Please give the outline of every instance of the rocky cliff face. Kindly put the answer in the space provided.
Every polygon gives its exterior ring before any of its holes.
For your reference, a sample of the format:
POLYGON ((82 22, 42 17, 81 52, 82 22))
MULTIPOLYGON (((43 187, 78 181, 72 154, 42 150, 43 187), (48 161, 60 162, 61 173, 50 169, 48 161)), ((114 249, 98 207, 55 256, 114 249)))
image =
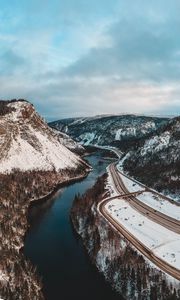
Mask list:
POLYGON ((97 267, 99 271, 103 273, 105 278, 112 286, 112 287, 127 299, 137 300, 161 300, 180 299, 180 286, 173 287, 168 281, 165 274, 156 269, 143 258, 143 256, 134 249, 123 236, 116 232, 97 211, 97 204, 102 198, 104 191, 104 181, 107 178, 105 177, 100 178, 94 187, 85 194, 84 196, 75 198, 71 213, 71 217, 75 228, 82 238, 84 244, 92 261, 97 267))
POLYGON ((33 106, 28 101, 19 100, 17 101, 0 101, 0 204, 0 217, 1 229, 0 236, 1 240, 0 251, 0 298, 8 300, 20 300, 28 299, 39 300, 44 298, 41 292, 41 283, 36 274, 35 268, 32 267, 30 263, 26 261, 21 251, 24 235, 28 227, 27 220, 27 213, 30 202, 45 197, 51 193, 58 185, 66 183, 71 180, 83 178, 87 174, 89 167, 81 158, 73 153, 62 144, 58 134, 49 127, 36 112, 33 106))

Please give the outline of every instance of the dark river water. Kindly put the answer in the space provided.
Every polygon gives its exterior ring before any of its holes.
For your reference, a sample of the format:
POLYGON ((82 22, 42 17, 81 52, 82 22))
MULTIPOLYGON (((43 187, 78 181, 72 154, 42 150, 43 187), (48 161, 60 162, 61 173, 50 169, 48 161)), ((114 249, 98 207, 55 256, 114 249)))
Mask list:
POLYGON ((59 190, 57 194, 52 198, 43 203, 36 205, 30 209, 29 218, 31 226, 29 231, 26 236, 25 243, 24 252, 26 256, 37 268, 38 272, 42 278, 44 295, 47 300, 119 300, 123 298, 113 292, 110 287, 105 281, 103 277, 91 263, 82 244, 81 240, 74 231, 69 217, 70 211, 74 197, 77 193, 82 194, 95 183, 98 176, 104 173, 106 166, 113 161, 103 159, 100 152, 87 157, 87 159, 93 167, 93 171, 89 174, 87 178, 80 182, 71 185, 63 189, 59 190))

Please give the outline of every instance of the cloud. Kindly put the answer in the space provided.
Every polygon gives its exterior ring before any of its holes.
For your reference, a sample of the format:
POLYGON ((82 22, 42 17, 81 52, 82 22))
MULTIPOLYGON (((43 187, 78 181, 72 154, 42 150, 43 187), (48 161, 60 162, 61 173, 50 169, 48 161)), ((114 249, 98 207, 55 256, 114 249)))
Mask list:
POLYGON ((106 34, 109 35, 109 39, 112 43, 107 43, 105 46, 91 49, 87 54, 80 58, 73 64, 64 70, 65 74, 71 76, 103 76, 116 75, 122 78, 122 80, 134 80, 134 79, 146 81, 152 80, 157 81, 180 79, 180 37, 178 28, 180 28, 180 19, 173 16, 168 21, 163 15, 158 19, 151 15, 148 19, 146 15, 140 16, 136 19, 137 15, 135 14, 122 19, 112 25, 106 34))
POLYGON ((14 73, 25 64, 25 61, 23 57, 17 54, 11 49, 7 49, 7 50, 1 53, 0 56, 0 74, 5 75, 9 75, 14 73))
POLYGON ((1 45, 0 50, 0 72, 1 98, 26 98, 32 100, 42 114, 49 119, 72 116, 106 113, 136 112, 143 113, 180 113, 180 37, 179 33, 180 23, 179 14, 180 4, 178 0, 166 1, 122 0, 112 1, 108 0, 92 1, 79 0, 55 1, 51 2, 42 0, 23 1, 22 5, 16 0, 12 6, 4 0, 0 14, 0 27, 1 31, 0 38, 1 45))

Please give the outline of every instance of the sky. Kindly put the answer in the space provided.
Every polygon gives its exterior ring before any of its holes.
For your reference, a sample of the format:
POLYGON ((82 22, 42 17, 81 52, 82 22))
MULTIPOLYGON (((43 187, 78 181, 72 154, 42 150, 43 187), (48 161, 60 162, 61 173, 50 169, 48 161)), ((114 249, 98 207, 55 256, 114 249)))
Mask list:
POLYGON ((180 115, 180 0, 54 0, 0 0, 0 99, 24 98, 32 102, 41 114, 49 121, 69 117, 87 116, 99 114, 111 114, 132 113, 156 115, 180 115))

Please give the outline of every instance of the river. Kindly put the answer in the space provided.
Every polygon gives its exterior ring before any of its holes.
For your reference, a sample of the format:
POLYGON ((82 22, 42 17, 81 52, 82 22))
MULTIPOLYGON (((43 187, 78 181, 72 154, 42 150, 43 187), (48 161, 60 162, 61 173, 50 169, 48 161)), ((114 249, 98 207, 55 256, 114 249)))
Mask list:
POLYGON ((30 228, 26 236, 25 241, 24 254, 33 264, 37 266, 37 270, 42 279, 43 285, 43 292, 46 300, 119 300, 123 299, 121 296, 117 295, 105 281, 103 277, 91 263, 88 257, 80 239, 73 229, 69 215, 73 200, 76 194, 82 194, 95 183, 97 177, 103 174, 107 166, 113 159, 103 159, 101 151, 97 152, 86 157, 86 158, 92 166, 93 170, 83 181, 75 183, 58 191, 58 193, 46 202, 37 204, 30 209, 29 216, 30 228))

